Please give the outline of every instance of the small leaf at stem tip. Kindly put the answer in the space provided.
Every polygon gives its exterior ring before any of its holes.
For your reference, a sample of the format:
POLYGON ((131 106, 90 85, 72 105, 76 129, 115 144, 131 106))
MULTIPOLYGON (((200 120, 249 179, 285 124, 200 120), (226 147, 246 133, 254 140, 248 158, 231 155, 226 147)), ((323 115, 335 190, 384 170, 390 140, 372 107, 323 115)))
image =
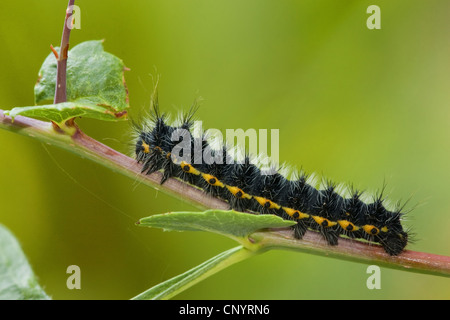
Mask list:
POLYGON ((274 215, 258 215, 234 211, 214 210, 208 210, 203 212, 175 212, 155 215, 140 219, 138 223, 139 226, 162 228, 169 231, 207 231, 217 233, 228 236, 243 238, 259 230, 269 228, 285 228, 294 225, 295 221, 286 220, 274 215))
POLYGON ((67 65, 67 102, 58 104, 52 104, 54 98, 57 69, 57 62, 54 54, 59 52, 59 47, 55 47, 45 60, 39 72, 38 80, 35 86, 35 103, 44 105, 21 107, 15 108, 6 114, 12 117, 19 115, 42 118, 63 124, 66 120, 80 116, 108 121, 125 120, 129 106, 128 92, 123 74, 127 69, 121 59, 103 50, 102 40, 95 40, 81 43, 70 50, 67 65))

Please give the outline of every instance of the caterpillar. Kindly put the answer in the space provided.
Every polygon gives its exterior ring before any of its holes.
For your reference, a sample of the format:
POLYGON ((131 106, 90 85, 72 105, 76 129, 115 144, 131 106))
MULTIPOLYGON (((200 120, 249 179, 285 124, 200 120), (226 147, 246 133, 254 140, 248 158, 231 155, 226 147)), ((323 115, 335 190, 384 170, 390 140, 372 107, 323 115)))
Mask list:
POLYGON ((153 102, 147 122, 134 123, 134 150, 137 162, 142 164, 142 174, 148 174, 162 170, 163 174, 161 184, 171 177, 180 179, 203 190, 208 194, 225 200, 233 210, 260 214, 274 214, 283 218, 298 222, 292 227, 295 238, 301 239, 307 230, 319 232, 329 245, 337 245, 340 236, 379 244, 391 256, 399 255, 408 244, 408 231, 402 227, 403 208, 397 205, 395 209, 388 210, 382 192, 372 198, 372 202, 363 201, 361 192, 353 189, 347 198, 339 194, 336 183, 328 182, 321 188, 315 188, 310 176, 302 171, 288 179, 277 169, 269 175, 252 161, 252 155, 246 153, 241 161, 235 161, 235 153, 224 145, 220 148, 214 149, 208 141, 207 135, 203 133, 197 138, 192 135, 196 106, 183 114, 177 124, 169 124, 168 116, 160 112, 157 100, 153 102), (178 131, 186 133, 183 139, 184 144, 193 147, 185 154, 175 156, 174 150, 180 141, 174 141, 173 137, 178 131), (217 160, 209 163, 196 161, 194 153, 195 146, 201 146, 201 154, 207 151, 217 160))

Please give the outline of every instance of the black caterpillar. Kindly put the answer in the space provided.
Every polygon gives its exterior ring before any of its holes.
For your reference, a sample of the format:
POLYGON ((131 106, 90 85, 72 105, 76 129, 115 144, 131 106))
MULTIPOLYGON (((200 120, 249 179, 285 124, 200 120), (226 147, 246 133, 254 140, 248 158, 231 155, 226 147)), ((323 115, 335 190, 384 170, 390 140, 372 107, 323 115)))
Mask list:
POLYGON ((293 227, 295 237, 301 240, 307 229, 319 232, 330 245, 337 245, 339 236, 346 236, 353 239, 363 239, 367 241, 380 244, 389 255, 399 255, 408 243, 408 233, 402 228, 401 219, 404 214, 399 206, 391 212, 384 205, 383 192, 375 196, 372 203, 366 203, 361 200, 362 193, 355 190, 347 199, 336 193, 336 185, 328 182, 324 189, 319 190, 308 183, 308 176, 301 172, 296 179, 288 180, 278 171, 270 175, 262 174, 261 169, 252 162, 249 154, 245 155, 244 160, 238 163, 229 160, 233 157, 224 145, 221 153, 217 150, 209 151, 221 157, 223 161, 195 164, 194 157, 194 145, 199 143, 203 151, 211 147, 207 141, 206 136, 194 137, 190 134, 188 143, 192 146, 190 155, 184 155, 183 158, 187 157, 187 161, 179 161, 171 152, 180 141, 172 141, 172 134, 180 128, 192 133, 194 109, 183 115, 178 126, 169 126, 166 114, 160 114, 158 103, 154 101, 150 116, 150 122, 146 124, 135 124, 136 139, 135 152, 137 161, 143 163, 142 172, 148 174, 163 169, 162 185, 169 177, 178 178, 228 202, 233 210, 277 215, 283 218, 298 221, 293 227))

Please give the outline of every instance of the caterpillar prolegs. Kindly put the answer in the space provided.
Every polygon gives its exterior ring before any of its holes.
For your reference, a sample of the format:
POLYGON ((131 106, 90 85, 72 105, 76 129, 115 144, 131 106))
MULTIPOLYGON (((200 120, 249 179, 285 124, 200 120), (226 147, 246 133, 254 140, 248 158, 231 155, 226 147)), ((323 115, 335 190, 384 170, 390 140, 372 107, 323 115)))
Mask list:
POLYGON ((340 195, 335 184, 329 182, 322 188, 318 189, 311 184, 309 176, 303 173, 298 173, 295 178, 288 179, 278 170, 269 174, 253 163, 251 155, 245 154, 242 161, 236 161, 236 155, 224 145, 218 149, 213 149, 204 134, 197 137, 192 136, 194 109, 183 115, 177 124, 168 124, 168 116, 160 113, 157 102, 151 111, 149 122, 135 126, 136 135, 135 152, 137 161, 143 164, 142 173, 148 174, 160 170, 164 171, 161 184, 171 177, 177 178, 200 188, 212 196, 221 198, 229 203, 230 208, 238 211, 277 215, 285 219, 295 220, 297 224, 293 227, 295 237, 301 239, 308 229, 319 232, 330 245, 337 245, 339 236, 345 236, 354 239, 363 239, 368 242, 379 243, 389 255, 399 255, 408 243, 408 232, 402 227, 401 219, 404 214, 399 206, 389 211, 384 204, 385 200, 382 193, 374 197, 370 203, 362 200, 362 193, 355 190, 347 197, 340 195), (174 150, 181 141, 173 139, 177 132, 184 132, 183 144, 192 146, 189 153, 175 155, 174 150), (207 150, 217 161, 195 161, 194 146, 201 146, 202 155, 207 150))

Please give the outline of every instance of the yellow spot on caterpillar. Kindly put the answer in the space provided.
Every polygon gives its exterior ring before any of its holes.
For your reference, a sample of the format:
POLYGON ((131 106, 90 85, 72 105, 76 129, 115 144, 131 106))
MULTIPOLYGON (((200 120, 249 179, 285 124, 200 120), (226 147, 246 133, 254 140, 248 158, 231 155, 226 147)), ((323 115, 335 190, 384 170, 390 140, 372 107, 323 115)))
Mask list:
POLYGON ((237 187, 229 186, 226 185, 227 188, 235 197, 240 198, 251 199, 252 197, 241 190, 241 189, 237 187))
POLYGON ((379 229, 372 225, 365 225, 362 227, 367 234, 373 235, 377 235, 379 233, 379 229))
POLYGON ((339 225, 343 228, 342 229, 349 231, 355 231, 359 230, 359 227, 355 226, 354 224, 349 221, 345 220, 338 220, 339 225))
POLYGON ((388 230, 389 229, 385 226, 380 229, 382 232, 387 232, 388 230))
POLYGON ((200 175, 200 171, 196 170, 193 166, 189 164, 184 161, 182 161, 180 165, 181 165, 182 170, 187 173, 195 174, 196 175, 200 175))
POLYGON ((297 210, 291 208, 283 207, 281 208, 290 216, 295 219, 300 219, 309 218, 309 215, 301 212, 297 210))
POLYGON ((202 176, 206 182, 213 186, 224 187, 224 184, 217 179, 217 178, 212 175, 204 173, 202 173, 202 176))
POLYGON ((253 196, 258 202, 261 206, 271 209, 280 209, 281 207, 281 206, 273 202, 272 201, 262 197, 253 196))
POLYGON ((150 146, 144 142, 142 142, 142 146, 144 150, 142 151, 145 153, 149 153, 150 151, 150 146))
POLYGON ((331 227, 337 224, 337 222, 333 222, 325 218, 318 216, 312 216, 312 217, 315 221, 315 222, 323 227, 331 227))

